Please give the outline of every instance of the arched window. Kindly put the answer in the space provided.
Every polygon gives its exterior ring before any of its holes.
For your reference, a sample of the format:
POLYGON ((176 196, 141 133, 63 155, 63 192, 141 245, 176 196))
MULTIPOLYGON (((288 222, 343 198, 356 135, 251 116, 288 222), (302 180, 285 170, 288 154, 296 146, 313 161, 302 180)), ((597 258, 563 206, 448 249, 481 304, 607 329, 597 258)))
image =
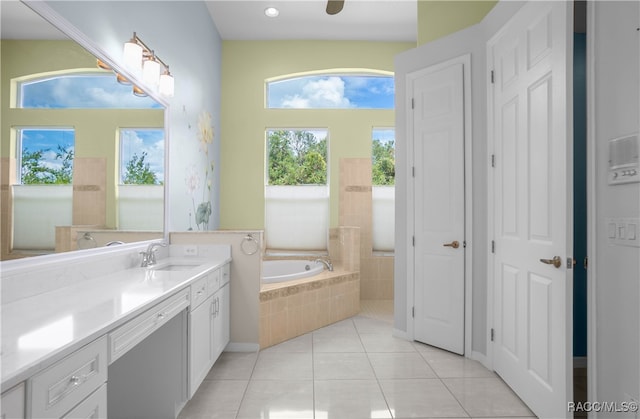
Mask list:
POLYGON ((31 75, 20 79, 17 83, 17 108, 64 109, 158 109, 162 106, 149 97, 134 96, 131 85, 121 84, 116 81, 112 74, 106 74, 91 72, 66 72, 59 74, 31 75))
POLYGON ((280 109, 388 109, 394 109, 394 79, 392 75, 375 73, 346 73, 332 72, 330 73, 302 75, 267 81, 267 108, 280 109))

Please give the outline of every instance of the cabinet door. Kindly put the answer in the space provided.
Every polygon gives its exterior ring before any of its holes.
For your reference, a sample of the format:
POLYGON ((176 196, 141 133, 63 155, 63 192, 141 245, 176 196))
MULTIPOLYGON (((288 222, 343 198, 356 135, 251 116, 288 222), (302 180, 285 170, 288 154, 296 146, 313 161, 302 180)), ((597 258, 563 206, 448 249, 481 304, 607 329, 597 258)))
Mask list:
POLYGON ((213 296, 212 296, 190 313, 189 340, 189 397, 192 397, 207 374, 213 363, 213 338, 212 334, 213 328, 212 324, 214 311, 213 296))
POLYGON ((25 388, 24 383, 22 383, 2 394, 0 406, 0 417, 3 419, 23 419, 25 416, 25 388))
POLYGON ((213 295, 214 301, 214 323, 213 328, 214 350, 214 361, 216 360, 225 348, 229 341, 230 337, 230 288, 228 283, 222 287, 213 295))

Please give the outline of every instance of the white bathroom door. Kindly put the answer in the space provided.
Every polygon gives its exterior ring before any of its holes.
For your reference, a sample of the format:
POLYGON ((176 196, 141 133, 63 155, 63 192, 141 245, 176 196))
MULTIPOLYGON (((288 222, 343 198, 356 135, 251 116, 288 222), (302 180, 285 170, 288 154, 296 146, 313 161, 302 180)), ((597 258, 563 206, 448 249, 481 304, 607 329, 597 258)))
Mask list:
POLYGON ((492 170, 494 202, 493 234, 495 245, 493 259, 493 311, 493 365, 495 370, 532 410, 540 418, 558 418, 568 416, 567 402, 572 396, 572 268, 570 260, 572 241, 572 133, 571 78, 572 2, 532 2, 526 4, 487 45, 488 62, 493 72, 493 82, 489 90, 489 136, 494 140, 495 166, 492 170))
POLYGON ((413 110, 412 114, 414 158, 414 228, 415 232, 414 249, 414 339, 435 346, 460 354, 464 354, 464 332, 465 248, 464 225, 464 91, 463 64, 458 62, 428 68, 415 77, 412 84, 413 110))

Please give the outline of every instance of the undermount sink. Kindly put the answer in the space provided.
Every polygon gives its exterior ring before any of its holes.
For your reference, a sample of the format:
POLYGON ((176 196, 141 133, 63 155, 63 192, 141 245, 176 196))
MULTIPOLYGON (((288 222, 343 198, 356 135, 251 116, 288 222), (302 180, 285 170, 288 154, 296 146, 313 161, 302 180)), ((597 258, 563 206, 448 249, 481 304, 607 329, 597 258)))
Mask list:
POLYGON ((202 264, 201 260, 197 262, 195 261, 174 261, 176 262, 162 263, 157 264, 159 265, 150 266, 147 268, 151 270, 162 271, 180 271, 189 270, 194 268, 202 264))
POLYGON ((193 268, 198 265, 184 264, 169 264, 171 265, 167 265, 155 267, 149 267, 153 270, 166 271, 177 271, 188 270, 193 268))

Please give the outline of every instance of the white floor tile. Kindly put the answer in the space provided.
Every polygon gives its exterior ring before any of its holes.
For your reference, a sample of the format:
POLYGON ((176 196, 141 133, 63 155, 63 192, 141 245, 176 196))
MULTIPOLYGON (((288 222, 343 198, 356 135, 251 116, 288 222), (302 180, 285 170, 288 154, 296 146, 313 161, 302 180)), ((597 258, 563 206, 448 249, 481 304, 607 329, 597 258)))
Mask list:
POLYGON ((334 335, 326 333, 317 334, 314 331, 313 336, 313 350, 315 353, 324 352, 364 352, 364 348, 362 345, 360 338, 357 334, 349 335, 351 334, 336 334, 334 335))
POLYGON ((214 379, 220 380, 223 379, 244 379, 248 380, 251 376, 258 356, 257 352, 250 353, 242 352, 223 352, 205 378, 209 380, 214 379))
POLYGON ((436 378, 436 375, 423 358, 417 353, 406 352, 408 353, 367 353, 368 357, 374 370, 375 374, 378 379, 399 379, 422 378, 436 378))
POLYGON ((451 379, 443 379, 443 382, 471 416, 496 416, 500 417, 507 416, 532 416, 533 414, 511 389, 499 378, 453 378, 451 379))
POLYGON ((316 380, 314 385, 315 409, 315 419, 369 419, 374 418, 379 419, 392 417, 376 380, 316 380))
POLYGON ((364 347, 366 352, 417 352, 413 345, 409 341, 392 336, 390 333, 386 334, 373 334, 361 333, 360 338, 364 347))
POLYGON ((249 384, 236 419, 314 419, 313 381, 309 380, 305 381, 295 380, 252 380, 249 384))
POLYGON ((178 419, 220 419, 235 418, 248 384, 248 380, 205 380, 200 387, 192 399, 185 407, 180 414, 178 419))
POLYGON ((310 333, 291 339, 281 343, 270 347, 263 350, 262 353, 275 352, 311 352, 312 348, 312 335, 313 334, 310 333))
POLYGON ((270 352, 260 352, 252 377, 255 380, 311 380, 313 377, 313 366, 311 353, 292 353, 270 352))
POLYGON ((445 386, 439 379, 404 379, 400 380, 379 380, 386 400, 395 418, 440 417, 468 417, 466 412, 445 386))
POLYGON ((367 379, 374 380, 375 376, 367 355, 364 353, 317 353, 313 355, 314 369, 314 379, 319 380, 344 379, 367 379))
POLYGON ((223 353, 210 372, 193 399, 189 401, 181 413, 178 419, 353 419, 386 418, 402 419, 465 418, 474 417, 507 419, 512 416, 529 419, 535 417, 500 378, 477 362, 438 348, 416 342, 409 342, 392 336, 392 326, 388 321, 362 316, 356 316, 256 353, 223 353))

